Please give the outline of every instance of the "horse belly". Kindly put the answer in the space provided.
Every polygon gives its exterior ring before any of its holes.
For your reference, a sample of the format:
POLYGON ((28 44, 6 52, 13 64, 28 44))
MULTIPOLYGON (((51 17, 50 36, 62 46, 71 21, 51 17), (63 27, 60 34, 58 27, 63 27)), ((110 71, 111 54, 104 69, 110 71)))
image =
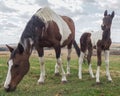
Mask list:
POLYGON ((39 42, 39 47, 53 47, 51 43, 47 41, 41 41, 43 42, 39 42))

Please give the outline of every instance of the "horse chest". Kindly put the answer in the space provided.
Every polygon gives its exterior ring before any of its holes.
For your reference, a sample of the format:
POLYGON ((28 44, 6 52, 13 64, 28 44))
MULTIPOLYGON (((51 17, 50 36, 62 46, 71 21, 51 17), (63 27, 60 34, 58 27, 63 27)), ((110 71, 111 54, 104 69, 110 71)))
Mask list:
POLYGON ((101 40, 102 40, 102 32, 92 32, 91 35, 91 42, 93 46, 96 46, 98 41, 101 40))

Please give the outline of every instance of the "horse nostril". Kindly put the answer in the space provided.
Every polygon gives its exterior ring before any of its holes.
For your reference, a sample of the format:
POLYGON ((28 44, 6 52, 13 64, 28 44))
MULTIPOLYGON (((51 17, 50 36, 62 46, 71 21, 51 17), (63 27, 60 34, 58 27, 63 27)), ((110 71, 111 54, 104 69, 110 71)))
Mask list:
POLYGON ((13 88, 9 86, 8 88, 4 88, 6 92, 8 92, 15 91, 16 87, 13 87, 13 88))
POLYGON ((5 88, 6 93, 7 92, 10 92, 10 88, 5 88))

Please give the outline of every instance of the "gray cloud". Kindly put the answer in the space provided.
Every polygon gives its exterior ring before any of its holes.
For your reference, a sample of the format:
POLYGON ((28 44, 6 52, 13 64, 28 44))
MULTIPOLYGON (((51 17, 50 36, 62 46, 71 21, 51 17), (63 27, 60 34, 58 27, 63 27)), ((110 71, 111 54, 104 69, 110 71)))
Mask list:
POLYGON ((36 0, 35 3, 41 6, 47 6, 51 4, 47 1, 49 0, 36 0))
POLYGON ((104 10, 108 9, 111 13, 112 10, 114 10, 116 14, 115 13, 115 18, 113 19, 112 30, 112 35, 113 41, 117 41, 116 40, 120 42, 120 39, 117 37, 119 33, 120 28, 119 30, 120 23, 118 22, 120 18, 119 16, 120 14, 120 7, 119 9, 120 4, 119 0, 117 0, 117 3, 113 3, 108 0, 107 0, 103 2, 103 0, 82 0, 82 4, 80 3, 76 6, 72 6, 68 4, 66 5, 64 5, 64 3, 66 4, 66 0, 62 0, 62 4, 59 5, 59 2, 56 0, 58 5, 57 5, 53 3, 52 4, 50 0, 37 0, 33 1, 26 0, 24 3, 22 0, 18 2, 17 0, 12 0, 16 2, 14 4, 18 3, 17 4, 18 6, 17 10, 13 7, 7 6, 7 3, 3 3, 8 1, 1 0, 0 3, 0 38, 2 38, 2 42, 7 42, 5 41, 4 41, 6 37, 5 38, 3 33, 7 32, 5 33, 9 34, 8 38, 9 37, 9 42, 11 39, 14 43, 14 41, 10 38, 15 38, 16 39, 16 41, 15 42, 17 42, 18 38, 20 35, 24 29, 25 26, 30 18, 35 12, 32 12, 36 10, 37 11, 40 7, 49 6, 57 13, 61 15, 65 15, 71 17, 75 21, 76 33, 76 38, 78 41, 81 35, 84 31, 89 29, 94 30, 98 30, 100 29, 100 25, 99 21, 102 20, 103 16, 104 10), (32 6, 34 7, 32 8, 38 8, 33 6, 39 5, 38 6, 38 7, 39 8, 31 11, 31 10, 24 9, 26 10, 19 10, 19 8, 22 3, 27 9, 27 5, 32 6), (110 3, 108 4, 107 2, 109 1, 110 3), (10 13, 13 12, 13 14, 10 13), (11 31, 9 32, 7 31, 11 31), (109 5, 106 5, 107 4, 109 5), (5 16, 2 16, 3 15, 5 16), (117 34, 114 34, 115 33, 117 34), (119 39, 116 39, 117 38, 119 39))
POLYGON ((97 1, 93 0, 83 0, 83 2, 91 3, 95 3, 97 1))
POLYGON ((28 12, 24 12, 26 13, 20 15, 19 18, 26 20, 28 20, 31 16, 32 18, 31 14, 28 13, 28 12))
POLYGON ((11 31, 10 30, 18 28, 17 24, 15 24, 11 22, 4 22, 4 21, 0 23, 0 34, 6 32, 7 30, 11 31))
POLYGON ((66 15, 70 17, 73 17, 79 14, 79 15, 84 13, 80 12, 82 11, 77 10, 73 12, 72 12, 68 9, 64 7, 59 7, 61 8, 55 9, 56 13, 60 14, 61 15, 66 15))
POLYGON ((10 8, 5 5, 4 1, 1 0, 0 3, 0 11, 3 12, 10 12, 8 13, 12 12, 16 12, 17 10, 10 8))

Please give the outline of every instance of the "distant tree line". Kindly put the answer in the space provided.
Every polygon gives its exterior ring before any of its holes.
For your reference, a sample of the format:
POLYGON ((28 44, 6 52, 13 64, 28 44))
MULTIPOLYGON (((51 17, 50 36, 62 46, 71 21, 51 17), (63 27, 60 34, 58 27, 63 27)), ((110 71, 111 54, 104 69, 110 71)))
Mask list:
POLYGON ((2 47, 0 47, 0 51, 7 51, 9 49, 2 47))

